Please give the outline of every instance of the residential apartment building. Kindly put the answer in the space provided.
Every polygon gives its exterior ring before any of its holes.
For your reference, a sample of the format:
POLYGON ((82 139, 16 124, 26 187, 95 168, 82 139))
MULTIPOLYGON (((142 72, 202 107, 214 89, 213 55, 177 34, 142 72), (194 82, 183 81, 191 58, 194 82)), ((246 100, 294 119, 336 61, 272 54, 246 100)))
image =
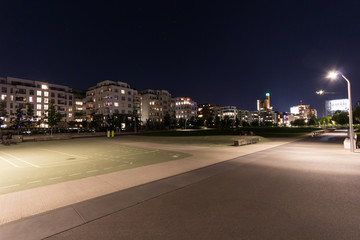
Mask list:
POLYGON ((218 115, 219 117, 220 106, 216 104, 212 104, 208 103, 206 104, 199 104, 198 107, 198 119, 203 121, 204 122, 204 126, 210 127, 214 127, 215 119, 218 115))
MULTIPOLYGON (((5 125, 8 127, 15 117, 16 110, 20 108, 25 115, 26 111, 26 105, 30 104, 34 112, 34 119, 39 120, 44 117, 49 107, 50 102, 52 102, 56 105, 57 111, 63 115, 62 121, 68 122, 73 120, 73 96, 72 89, 66 86, 44 82, 10 77, 0 77, 1 99, 6 102, 5 108, 8 116, 5 120, 5 125)), ((46 128, 46 122, 41 126, 46 128)))
POLYGON ((175 100, 172 98, 170 93, 166 90, 156 90, 148 89, 140 92, 141 96, 141 120, 144 125, 147 121, 154 122, 162 122, 165 115, 168 113, 171 115, 175 114, 175 100))
POLYGON ((86 90, 73 89, 73 121, 77 122, 81 122, 86 120, 86 90))
POLYGON ((137 90, 131 88, 129 84, 119 81, 115 82, 115 81, 106 80, 101 82, 100 82, 95 86, 89 88, 86 92, 86 113, 87 117, 90 117, 92 113, 105 115, 104 116, 116 114, 123 114, 132 115, 134 111, 138 107, 137 100, 138 102, 138 94, 137 90))
POLYGON ((189 98, 180 97, 176 97, 178 98, 175 98, 175 111, 176 119, 180 119, 180 118, 184 119, 189 120, 194 117, 196 118, 197 116, 197 103, 189 98))
POLYGON ((227 116, 228 118, 233 120, 236 121, 238 111, 237 110, 236 106, 222 106, 224 107, 220 107, 220 116, 221 118, 225 118, 227 116))

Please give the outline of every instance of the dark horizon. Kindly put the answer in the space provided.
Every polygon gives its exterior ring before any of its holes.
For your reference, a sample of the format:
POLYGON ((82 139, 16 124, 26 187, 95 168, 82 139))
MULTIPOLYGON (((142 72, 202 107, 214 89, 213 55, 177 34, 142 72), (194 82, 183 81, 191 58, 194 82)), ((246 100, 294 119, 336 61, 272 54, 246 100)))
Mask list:
POLYGON ((321 117, 321 97, 314 92, 320 90, 340 93, 335 95, 327 95, 326 99, 348 98, 345 80, 331 81, 325 78, 328 71, 336 68, 351 80, 352 88, 352 104, 360 100, 359 88, 360 69, 356 66, 360 55, 360 19, 356 18, 360 8, 360 4, 355 1, 346 1, 340 4, 334 1, 303 1, 299 3, 263 1, 242 3, 220 4, 216 2, 196 3, 185 3, 177 1, 162 1, 155 3, 142 2, 137 4, 129 2, 105 1, 99 3, 95 1, 79 1, 72 3, 39 1, 35 2, 19 1, 3 1, 0 5, 2 12, 0 24, 0 32, 3 37, 0 40, 0 75, 54 83, 85 90, 104 80, 121 81, 140 91, 144 89, 164 89, 169 91, 173 97, 189 97, 199 103, 214 103, 223 106, 231 105, 243 110, 256 110, 256 99, 263 100, 267 91, 271 94, 271 103, 275 111, 288 112, 292 106, 302 103, 316 109, 321 117))

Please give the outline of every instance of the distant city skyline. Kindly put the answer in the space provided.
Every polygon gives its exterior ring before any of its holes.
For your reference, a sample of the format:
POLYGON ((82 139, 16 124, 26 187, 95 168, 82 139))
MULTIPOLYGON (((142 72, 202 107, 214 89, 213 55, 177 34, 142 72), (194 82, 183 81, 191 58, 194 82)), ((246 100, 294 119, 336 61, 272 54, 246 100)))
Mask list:
POLYGON ((138 90, 149 89, 166 89, 174 96, 190 97, 198 103, 214 103, 224 106, 232 105, 240 109, 256 110, 256 100, 264 98, 266 91, 271 94, 271 104, 276 111, 288 112, 290 107, 299 104, 300 100, 321 113, 321 97, 314 92, 321 89, 340 93, 337 95, 325 96, 326 100, 347 98, 346 82, 341 79, 337 81, 330 81, 325 78, 328 71, 338 69, 349 78, 352 84, 353 104, 360 99, 360 70, 357 65, 360 55, 360 22, 357 16, 360 9, 360 3, 349 1, 340 3, 331 1, 272 2, 267 1, 247 2, 236 2, 224 4, 208 1, 204 4, 199 2, 186 3, 175 1, 153 2, 145 1, 136 3, 112 1, 101 2, 79 1, 70 3, 51 1, 5 1, 1 3, 2 13, 0 24, 0 54, 0 75, 48 82, 65 85, 75 88, 86 89, 104 80, 119 81, 126 82, 138 90))

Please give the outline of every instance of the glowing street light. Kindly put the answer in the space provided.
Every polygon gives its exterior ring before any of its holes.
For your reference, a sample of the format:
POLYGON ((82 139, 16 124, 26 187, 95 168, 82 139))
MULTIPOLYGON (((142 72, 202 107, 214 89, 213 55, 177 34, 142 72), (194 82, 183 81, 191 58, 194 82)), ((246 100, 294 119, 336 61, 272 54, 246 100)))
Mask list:
POLYGON ((322 116, 324 119, 325 115, 325 106, 324 97, 325 91, 323 90, 318 90, 320 91, 316 91, 316 94, 320 95, 322 99, 322 116))
POLYGON ((348 92, 349 110, 349 128, 350 146, 350 151, 353 152, 354 152, 354 141, 353 122, 352 110, 351 93, 351 89, 350 82, 341 72, 337 71, 333 71, 329 73, 327 77, 331 79, 336 79, 338 75, 342 75, 340 76, 345 80, 346 80, 348 88, 348 92))

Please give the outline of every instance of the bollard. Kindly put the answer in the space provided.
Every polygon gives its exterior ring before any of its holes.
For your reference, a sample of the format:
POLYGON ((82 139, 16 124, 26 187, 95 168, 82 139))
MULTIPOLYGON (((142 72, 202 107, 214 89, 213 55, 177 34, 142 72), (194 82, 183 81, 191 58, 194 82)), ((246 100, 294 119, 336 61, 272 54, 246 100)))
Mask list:
POLYGON ((114 137, 114 130, 112 130, 111 135, 111 137, 114 137))
POLYGON ((110 135, 110 131, 107 131, 107 136, 109 139, 110 135))

